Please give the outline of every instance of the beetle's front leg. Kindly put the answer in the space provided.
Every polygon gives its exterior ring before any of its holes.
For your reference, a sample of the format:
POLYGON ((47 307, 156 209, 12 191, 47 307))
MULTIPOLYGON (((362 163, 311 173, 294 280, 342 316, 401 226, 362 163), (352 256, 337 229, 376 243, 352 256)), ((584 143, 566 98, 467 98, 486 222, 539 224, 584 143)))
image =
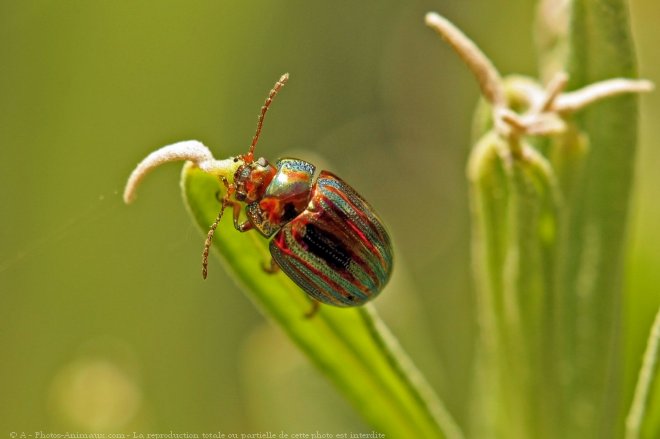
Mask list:
MULTIPOLYGON (((225 195, 220 200, 221 206, 219 214, 209 229, 205 243, 202 258, 202 275, 205 280, 207 276, 208 262, 208 256, 215 231, 223 215, 224 211, 227 206, 231 206, 233 210, 233 217, 234 227, 238 230, 242 232, 249 230, 253 227, 249 220, 239 225, 238 220, 240 214, 241 204, 231 199, 236 189, 234 185, 229 183, 227 179, 223 176, 220 178, 226 189, 225 195)), ((216 193, 216 198, 219 198, 220 191, 216 193)))
POLYGON ((233 222, 235 229, 241 232, 245 232, 251 230, 254 226, 248 219, 241 223, 240 224, 239 219, 241 211, 241 207, 242 207, 240 203, 232 200, 225 200, 226 205, 231 206, 233 210, 233 222))

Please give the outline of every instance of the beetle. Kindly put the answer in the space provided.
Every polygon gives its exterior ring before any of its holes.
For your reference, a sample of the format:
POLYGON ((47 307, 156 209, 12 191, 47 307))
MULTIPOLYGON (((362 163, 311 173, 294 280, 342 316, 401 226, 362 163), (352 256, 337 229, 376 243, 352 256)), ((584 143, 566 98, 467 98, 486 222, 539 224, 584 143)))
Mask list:
POLYGON ((373 207, 349 185, 331 172, 322 170, 314 182, 315 165, 305 161, 291 158, 281 158, 273 165, 262 157, 255 160, 254 153, 266 113, 273 99, 289 78, 285 73, 277 82, 269 94, 258 118, 257 128, 248 152, 234 159, 242 162, 234 174, 234 180, 231 184, 223 178, 226 190, 219 215, 208 232, 203 255, 203 277, 207 275, 207 258, 213 235, 225 208, 232 207, 234 226, 240 233, 255 229, 266 238, 270 238, 269 249, 272 257, 271 270, 280 269, 314 300, 326 304, 343 307, 361 305, 378 295, 388 281, 392 272, 393 254, 390 237, 373 207), (246 221, 239 222, 242 204, 245 204, 246 221))
POLYGON ((136 168, 130 176, 124 192, 124 201, 130 203, 135 197, 135 189, 144 176, 152 169, 166 162, 180 160, 189 160, 206 172, 218 176, 227 190, 220 200, 220 210, 206 237, 202 259, 202 274, 205 279, 208 273, 208 257, 214 234, 226 208, 231 208, 235 230, 242 232, 255 230, 270 240, 269 248, 272 259, 266 270, 272 272, 280 269, 298 285, 313 301, 314 307, 308 315, 314 314, 320 303, 342 307, 359 306, 376 297, 388 282, 392 271, 393 255, 391 240, 382 222, 370 204, 349 185, 331 172, 323 170, 314 178, 316 167, 310 163, 296 158, 281 158, 274 165, 262 157, 256 159, 254 154, 266 114, 274 98, 288 80, 288 74, 284 74, 271 90, 259 114, 256 131, 247 153, 225 160, 215 160, 207 147, 196 141, 185 141, 163 147, 147 156, 136 168), (244 210, 246 219, 240 220, 244 210))

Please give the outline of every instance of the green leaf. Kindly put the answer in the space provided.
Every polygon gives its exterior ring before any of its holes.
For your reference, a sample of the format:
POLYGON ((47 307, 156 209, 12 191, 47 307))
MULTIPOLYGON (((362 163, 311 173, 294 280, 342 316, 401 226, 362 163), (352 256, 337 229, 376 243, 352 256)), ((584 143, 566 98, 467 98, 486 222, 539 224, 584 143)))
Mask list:
MULTIPOLYGON (((313 306, 305 294, 283 273, 269 274, 262 268, 270 259, 266 240, 256 232, 240 233, 233 228, 230 211, 220 222, 213 244, 227 269, 261 311, 282 329, 290 338, 353 404, 370 424, 379 432, 394 438, 458 438, 463 436, 422 376, 413 365, 370 305, 358 308, 336 308, 324 305, 312 319, 304 316, 313 306)), ((220 209, 217 193, 223 189, 218 179, 188 164, 184 167, 181 183, 185 202, 192 216, 205 234, 220 209)))
POLYGON ((660 436, 660 308, 657 313, 649 335, 641 369, 639 373, 635 393, 626 424, 626 439, 650 438, 656 438, 660 436))
MULTIPOLYGON (((621 327, 622 276, 626 229, 637 139, 637 98, 633 95, 624 95, 597 103, 579 113, 574 120, 579 131, 589 143, 589 152, 580 159, 579 172, 573 174, 569 196, 564 200, 557 255, 557 281, 554 295, 555 349, 561 361, 556 369, 560 385, 557 389, 564 428, 576 437, 614 437, 621 429, 621 398, 622 352, 620 339, 621 327)), ((568 39, 568 60, 564 63, 570 77, 569 87, 575 89, 601 80, 618 77, 635 77, 635 65, 626 2, 622 0, 574 0, 571 4, 571 15, 568 39)))

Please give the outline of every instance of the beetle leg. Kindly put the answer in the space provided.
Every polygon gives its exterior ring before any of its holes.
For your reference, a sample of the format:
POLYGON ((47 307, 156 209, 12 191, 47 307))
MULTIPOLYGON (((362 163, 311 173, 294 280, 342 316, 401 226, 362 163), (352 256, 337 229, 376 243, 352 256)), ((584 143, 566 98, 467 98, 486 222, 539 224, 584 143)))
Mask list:
POLYGON ((262 267, 265 272, 269 274, 273 274, 277 273, 280 269, 279 265, 277 265, 277 264, 273 258, 271 258, 269 263, 264 263, 263 262, 262 267))
POLYGON ((238 224, 235 220, 235 224, 234 224, 236 229, 241 232, 245 232, 253 229, 253 224, 249 221, 247 220, 242 223, 238 224))
POLYGON ((247 220, 239 224, 239 220, 241 209, 241 204, 237 202, 231 200, 227 200, 226 203, 227 205, 232 207, 233 211, 233 221, 235 229, 241 232, 245 232, 253 228, 253 224, 247 220))
MULTIPOLYGON (((311 319, 316 315, 320 308, 321 303, 316 300, 311 299, 311 309, 304 314, 305 319, 311 319)), ((266 263, 262 264, 262 267, 265 272, 269 274, 274 274, 281 270, 273 258, 271 258, 270 263, 266 263)))
POLYGON ((312 305, 311 309, 304 314, 305 319, 310 319, 314 317, 318 312, 320 308, 320 304, 321 303, 316 300, 312 299, 311 301, 312 305))

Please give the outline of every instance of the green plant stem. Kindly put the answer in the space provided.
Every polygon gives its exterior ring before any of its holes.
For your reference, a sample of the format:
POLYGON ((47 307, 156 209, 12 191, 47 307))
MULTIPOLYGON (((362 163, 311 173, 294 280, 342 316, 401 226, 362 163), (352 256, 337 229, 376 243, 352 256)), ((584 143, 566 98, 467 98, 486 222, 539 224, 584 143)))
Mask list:
POLYGON ((548 332, 546 313, 548 296, 552 288, 552 279, 545 270, 553 265, 552 257, 557 216, 558 189, 550 166, 544 158, 528 145, 520 143, 514 150, 519 152, 514 157, 509 143, 517 140, 504 140, 494 133, 488 133, 473 150, 468 168, 471 186, 474 233, 475 270, 479 284, 479 297, 482 341, 479 351, 481 375, 478 386, 481 392, 481 412, 489 416, 475 427, 475 436, 539 437, 539 433, 551 437, 551 413, 547 408, 549 402, 539 396, 548 390, 545 363, 547 358, 544 340, 548 332))
POLYGON ((467 172, 470 183, 470 195, 472 222, 472 247, 474 270, 478 290, 477 298, 480 333, 480 341, 478 345, 476 375, 474 388, 475 412, 479 414, 473 418, 471 437, 492 437, 503 409, 499 401, 501 391, 498 376, 498 348, 501 344, 498 316, 502 314, 502 269, 506 254, 506 208, 508 193, 504 190, 506 182, 498 151, 505 146, 501 138, 491 132, 477 142, 470 156, 467 172))

